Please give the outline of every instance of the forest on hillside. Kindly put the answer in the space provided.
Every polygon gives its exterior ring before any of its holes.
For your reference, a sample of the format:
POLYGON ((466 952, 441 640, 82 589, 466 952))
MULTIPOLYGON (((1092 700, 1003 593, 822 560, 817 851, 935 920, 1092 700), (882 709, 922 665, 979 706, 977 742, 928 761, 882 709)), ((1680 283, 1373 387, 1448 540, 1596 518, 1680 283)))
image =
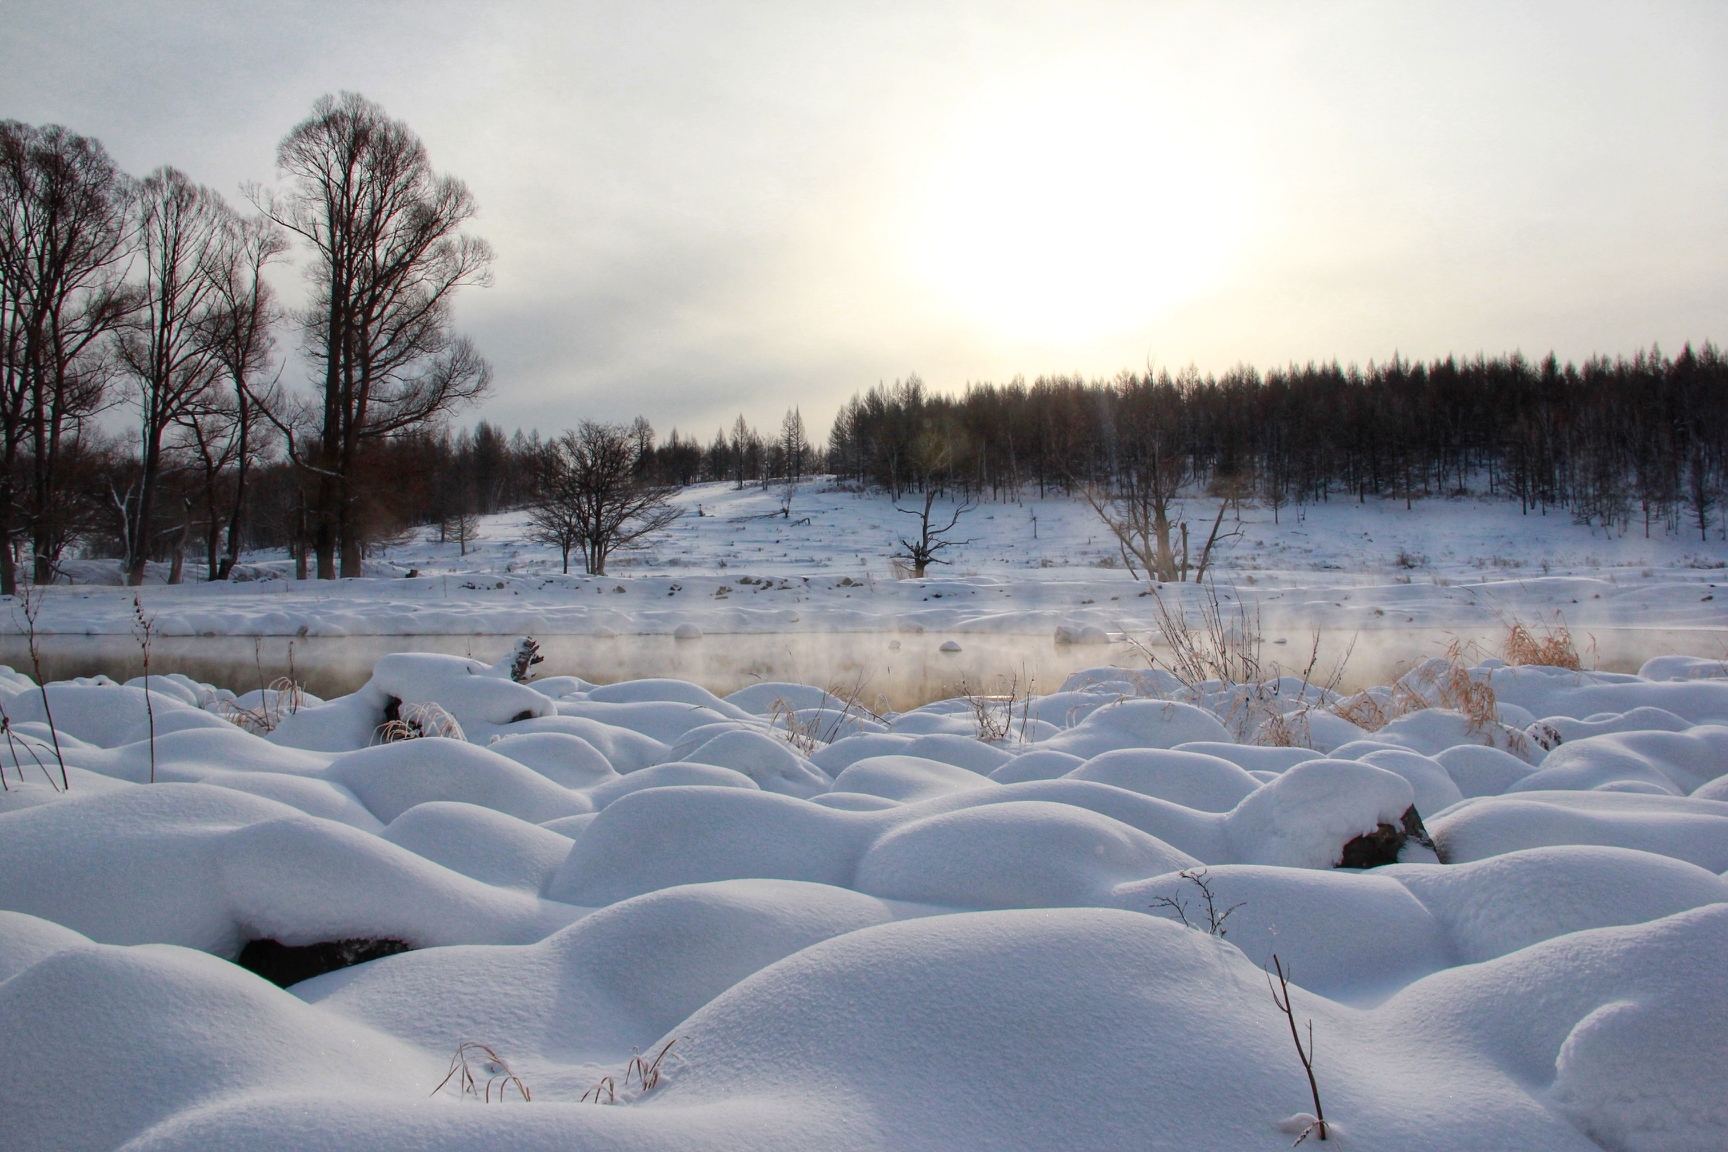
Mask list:
POLYGON ((900 494, 936 486, 982 500, 1143 484, 1162 490, 1197 489, 1272 506, 1346 498, 1414 498, 1477 493, 1518 501, 1527 511, 1563 510, 1582 521, 1644 531, 1707 533, 1722 492, 1728 436, 1728 359, 1707 343, 1669 358, 1658 349, 1562 366, 1552 354, 1535 365, 1517 354, 1416 363, 1400 359, 1366 367, 1309 364, 1264 372, 1243 366, 1216 377, 1195 371, 1123 374, 1107 382, 1064 377, 971 386, 957 397, 928 390, 916 377, 855 396, 838 412, 829 441, 826 466, 844 479, 900 494))

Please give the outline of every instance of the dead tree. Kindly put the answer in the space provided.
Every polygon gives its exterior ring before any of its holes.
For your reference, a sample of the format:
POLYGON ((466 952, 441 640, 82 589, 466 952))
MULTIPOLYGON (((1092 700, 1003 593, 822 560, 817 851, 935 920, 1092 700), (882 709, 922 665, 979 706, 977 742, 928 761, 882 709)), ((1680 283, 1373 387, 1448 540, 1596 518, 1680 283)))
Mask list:
POLYGON ((936 493, 935 488, 927 488, 920 509, 895 508, 897 512, 919 517, 919 533, 916 540, 901 538, 900 543, 904 551, 895 555, 894 559, 902 559, 911 562, 914 578, 924 578, 928 565, 949 563, 935 554, 942 549, 969 544, 971 540, 953 541, 945 538, 956 526, 961 516, 973 510, 975 505, 968 500, 955 508, 947 524, 939 527, 933 526, 931 515, 936 493))

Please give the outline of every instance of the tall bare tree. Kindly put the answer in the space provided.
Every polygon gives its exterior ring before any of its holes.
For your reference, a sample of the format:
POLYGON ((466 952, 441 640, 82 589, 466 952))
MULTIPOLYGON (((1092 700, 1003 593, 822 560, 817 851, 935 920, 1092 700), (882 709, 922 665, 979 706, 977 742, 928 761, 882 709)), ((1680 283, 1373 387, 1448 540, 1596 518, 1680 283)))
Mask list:
POLYGON ((154 539, 156 504, 167 459, 166 433, 210 405, 210 395, 222 366, 212 340, 218 295, 212 269, 219 265, 232 214, 218 195, 170 167, 162 167, 141 182, 137 199, 138 242, 144 270, 138 311, 118 342, 120 358, 138 391, 141 469, 135 490, 124 497, 127 516, 126 580, 132 585, 141 584, 154 539))
POLYGON ((211 347, 232 389, 218 409, 232 446, 233 482, 226 518, 226 545, 219 559, 214 552, 218 521, 213 484, 206 484, 209 524, 209 579, 226 579, 237 561, 242 542, 250 467, 263 446, 262 412, 252 396, 261 395, 265 404, 280 405, 273 386, 263 384, 276 347, 273 330, 281 314, 263 270, 287 250, 287 240, 278 227, 262 217, 245 218, 231 216, 209 271, 215 291, 211 314, 211 347))
POLYGON ((478 209, 462 181, 433 172, 424 144, 403 121, 390 119, 380 106, 353 92, 319 98, 309 118, 291 130, 278 147, 277 164, 292 186, 283 198, 255 197, 268 217, 303 240, 313 252, 314 301, 301 317, 310 352, 321 373, 321 410, 308 413, 315 433, 306 444, 305 425, 273 412, 295 464, 317 476, 312 532, 319 579, 336 578, 338 553, 343 577, 360 575, 364 541, 359 484, 361 455, 368 445, 446 414, 485 391, 491 371, 469 341, 453 336, 450 325, 451 299, 459 286, 490 283, 491 248, 461 230, 478 209))
POLYGON ((539 493, 530 510, 530 537, 560 549, 566 574, 571 551, 580 551, 589 575, 604 575, 607 560, 614 551, 672 523, 681 513, 668 502, 672 489, 648 484, 637 475, 637 446, 630 428, 584 420, 576 430, 567 431, 548 445, 540 466, 539 493))
POLYGON ((51 581, 53 564, 69 536, 63 464, 82 432, 84 421, 104 404, 110 372, 106 338, 134 303, 123 279, 132 237, 128 212, 130 184, 98 142, 55 125, 39 128, 7 120, 0 123, 0 595, 17 591, 13 540, 27 530, 33 552, 32 577, 38 584, 51 581), (28 494, 18 491, 19 459, 29 454, 28 494))

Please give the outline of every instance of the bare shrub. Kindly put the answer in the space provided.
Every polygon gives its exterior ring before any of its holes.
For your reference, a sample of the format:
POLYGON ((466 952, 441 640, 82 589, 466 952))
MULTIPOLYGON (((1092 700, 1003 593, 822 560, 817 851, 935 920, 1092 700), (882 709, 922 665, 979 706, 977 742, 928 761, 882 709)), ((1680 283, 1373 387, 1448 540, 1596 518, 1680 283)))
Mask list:
POLYGON ((452 1059, 449 1071, 430 1095, 434 1096, 455 1078, 460 1095, 477 1097, 489 1103, 494 1083, 498 1087, 500 1103, 504 1102, 508 1088, 513 1085, 524 1102, 532 1101, 529 1089, 502 1058, 488 1045, 472 1041, 463 1041, 458 1047, 452 1059), (476 1064, 485 1080, 483 1085, 474 1073, 476 1064))
POLYGON ((976 739, 988 743, 1006 742, 1014 732, 1015 707, 1020 707, 1019 739, 1024 743, 1029 723, 1033 682, 1029 680, 1024 692, 1019 688, 1019 674, 1008 680, 1006 693, 986 694, 974 692, 964 679, 960 685, 960 694, 973 714, 976 739))
POLYGON ((1207 879, 1207 868, 1201 867, 1197 869, 1182 869, 1177 875, 1184 881, 1193 884, 1198 888, 1204 903, 1205 923, 1200 922, 1197 908, 1195 921, 1190 921, 1187 912, 1187 903, 1179 893, 1176 897, 1155 897, 1149 906, 1153 908, 1166 908, 1172 911, 1185 927, 1205 930, 1209 935, 1222 939, 1228 935, 1224 925, 1230 915, 1247 902, 1239 902, 1219 912, 1216 898, 1207 879))
MULTIPOLYGON (((1264 638, 1258 605, 1238 598, 1234 610, 1225 608, 1215 584, 1204 582, 1197 621, 1184 611, 1171 609, 1154 588, 1154 625, 1171 656, 1162 659, 1150 645, 1128 638, 1153 668, 1162 662, 1195 703, 1208 707, 1240 741, 1257 734, 1258 741, 1283 746, 1309 746, 1306 719, 1289 720, 1285 714, 1292 698, 1283 677, 1298 675, 1275 662, 1262 662, 1264 638)), ((1316 630, 1293 697, 1298 706, 1333 697, 1354 649, 1354 640, 1322 680, 1315 677, 1320 667, 1320 635, 1316 630)))

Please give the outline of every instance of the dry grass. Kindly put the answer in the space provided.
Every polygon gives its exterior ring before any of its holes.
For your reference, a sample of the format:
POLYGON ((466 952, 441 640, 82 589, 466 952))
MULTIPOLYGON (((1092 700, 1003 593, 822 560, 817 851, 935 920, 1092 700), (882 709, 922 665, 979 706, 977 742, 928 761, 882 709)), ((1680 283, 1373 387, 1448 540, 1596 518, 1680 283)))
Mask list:
POLYGON ((1506 664, 1516 666, 1530 665, 1580 670, 1583 664, 1569 630, 1558 616, 1552 626, 1540 625, 1534 630, 1515 618, 1508 623, 1503 652, 1506 664))
POLYGON ((389 716, 375 730, 375 738, 380 743, 390 743, 410 739, 436 737, 464 740, 465 736, 459 722, 438 703, 429 702, 400 707, 397 716, 389 716))
POLYGON ((880 719, 880 711, 864 704, 862 698, 869 679, 860 674, 849 687, 833 681, 824 691, 823 704, 803 720, 799 719, 797 709, 784 699, 776 699, 771 706, 768 721, 770 732, 779 729, 792 747, 807 758, 820 748, 840 737, 852 720, 867 716, 873 719, 880 719), (829 701, 838 706, 830 709, 829 701))
POLYGON ((490 1103, 493 1086, 497 1085, 500 1103, 504 1102, 508 1088, 514 1086, 524 1102, 531 1101, 531 1093, 525 1084, 490 1046, 474 1041, 460 1043, 452 1059, 449 1071, 430 1095, 435 1096, 454 1079, 462 1096, 472 1096, 490 1103), (476 1064, 485 1080, 483 1084, 475 1074, 476 1064))
MULTIPOLYGON (((638 1089, 635 1098, 639 1098, 656 1087, 660 1083, 663 1073, 662 1066, 668 1054, 681 1037, 674 1037, 663 1045, 651 1060, 641 1054, 639 1050, 633 1048, 631 1058, 626 1067, 623 1087, 627 1091, 634 1081, 638 1089)), ((603 1076, 594 1086, 584 1093, 579 1102, 588 1102, 591 1096, 594 1103, 617 1104, 618 1086, 613 1077, 603 1076)))
POLYGON ((221 702, 210 709, 217 715, 256 735, 264 735, 274 730, 285 716, 296 714, 304 702, 304 688, 284 675, 273 681, 261 692, 259 705, 254 708, 244 708, 233 702, 221 702))
MULTIPOLYGON (((1478 734, 1487 733, 1498 721, 1496 695, 1489 678, 1473 678, 1463 662, 1464 645, 1455 639, 1440 658, 1428 661, 1396 682, 1385 696, 1376 696, 1371 690, 1358 693, 1332 706, 1332 713, 1369 732, 1377 731, 1398 718, 1430 708, 1440 708, 1457 712, 1465 718, 1470 731, 1478 734)), ((1516 733, 1508 735, 1508 740, 1516 742, 1516 733)))
POLYGON ((1156 589, 1151 590, 1158 637, 1170 653, 1162 658, 1151 645, 1128 639, 1154 669, 1162 664, 1198 703, 1213 711, 1239 741, 1251 738, 1278 746, 1308 746, 1307 723, 1299 713, 1294 720, 1285 714, 1293 703, 1284 679, 1287 675, 1300 680, 1293 697, 1295 706, 1310 704, 1315 696, 1324 701, 1335 693, 1354 648, 1354 641, 1323 678, 1318 677, 1320 634, 1314 632, 1307 661, 1299 672, 1262 659, 1264 639, 1259 607, 1239 598, 1233 609, 1226 607, 1213 583, 1203 583, 1197 620, 1184 611, 1170 609, 1156 589))

